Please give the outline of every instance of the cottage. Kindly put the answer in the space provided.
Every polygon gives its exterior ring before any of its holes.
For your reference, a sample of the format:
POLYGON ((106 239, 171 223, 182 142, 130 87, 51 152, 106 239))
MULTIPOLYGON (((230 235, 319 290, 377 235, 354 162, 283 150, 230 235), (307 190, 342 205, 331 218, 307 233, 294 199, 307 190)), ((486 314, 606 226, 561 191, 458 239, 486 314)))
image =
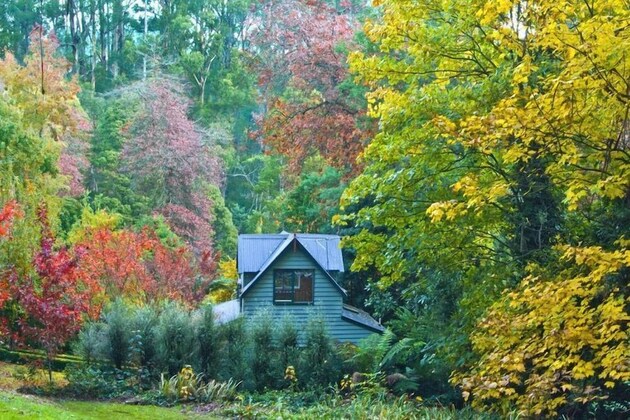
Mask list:
POLYGON ((217 308, 218 316, 230 318, 229 313, 250 317, 262 310, 267 310, 278 320, 289 314, 298 325, 305 325, 310 317, 319 317, 325 321, 330 335, 339 342, 356 342, 374 333, 382 333, 383 327, 368 314, 363 311, 343 303, 346 293, 337 280, 344 270, 342 256, 339 244, 340 238, 335 235, 282 233, 280 234, 257 234, 239 235, 238 242, 237 266, 239 275, 239 287, 238 300, 217 308))

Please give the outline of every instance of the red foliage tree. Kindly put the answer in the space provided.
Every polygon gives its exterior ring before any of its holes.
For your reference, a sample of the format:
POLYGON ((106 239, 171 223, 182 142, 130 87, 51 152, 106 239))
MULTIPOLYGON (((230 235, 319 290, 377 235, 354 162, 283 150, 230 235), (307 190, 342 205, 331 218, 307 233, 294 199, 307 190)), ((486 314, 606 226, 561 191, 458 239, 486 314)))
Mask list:
POLYGON ((167 299, 174 299, 189 304, 199 301, 205 295, 204 286, 215 272, 203 271, 190 247, 186 245, 173 247, 165 246, 154 233, 146 230, 139 233, 127 230, 115 231, 101 228, 89 233, 85 241, 79 245, 85 251, 79 268, 86 278, 91 278, 96 282, 101 293, 96 295, 92 305, 95 311, 99 310, 104 301, 123 296, 134 301, 146 303, 167 299))
POLYGON ((19 208, 15 200, 11 200, 4 205, 0 211, 0 240, 8 235, 14 219, 19 215, 19 208))
POLYGON ((74 130, 66 132, 62 138, 64 146, 59 157, 59 165, 60 173, 68 178, 68 189, 66 194, 70 196, 75 197, 82 195, 85 191, 83 183, 84 177, 84 173, 89 166, 89 162, 86 156, 88 151, 89 145, 87 141, 87 135, 92 131, 92 125, 89 119, 81 109, 72 109, 70 114, 75 123, 74 130))
POLYGON ((155 241, 151 259, 147 262, 147 266, 152 275, 155 280, 157 288, 154 292, 154 297, 166 298, 173 299, 185 302, 193 302, 194 296, 195 280, 197 276, 197 271, 194 263, 195 259, 189 248, 184 246, 173 249, 166 247, 158 241, 155 241))
POLYGON ((212 226, 211 211, 212 204, 204 186, 208 184, 219 185, 223 176, 220 160, 204 142, 203 134, 187 116, 188 102, 180 91, 176 82, 157 79, 139 85, 142 107, 128 128, 131 138, 125 144, 123 151, 123 166, 132 177, 136 191, 150 198, 156 212, 163 214, 175 232, 180 234, 200 253, 205 249, 211 249, 212 226))
POLYGON ((256 28, 252 36, 257 68, 264 106, 264 112, 256 118, 261 131, 256 134, 275 151, 288 156, 293 167, 300 165, 306 157, 317 151, 331 164, 339 168, 356 169, 356 158, 363 147, 366 131, 359 129, 360 121, 365 115, 360 104, 339 87, 348 77, 345 53, 340 51, 340 45, 352 45, 356 24, 349 14, 342 14, 322 1, 291 0, 282 2, 266 1, 260 6, 257 21, 251 25, 256 28))
POLYGON ((20 279, 15 272, 10 275, 9 284, 13 296, 22 308, 24 315, 19 321, 21 337, 37 344, 45 350, 51 381, 51 361, 63 345, 80 330, 83 318, 88 310, 91 290, 82 283, 78 263, 83 252, 79 249, 73 255, 65 248, 53 249, 54 238, 48 226, 46 211, 41 209, 39 215, 42 228, 41 248, 34 258, 33 264, 37 275, 26 279, 20 279))
POLYGON ((126 230, 115 232, 105 228, 101 228, 91 232, 86 236, 86 240, 78 245, 86 251, 80 263, 80 269, 85 277, 93 280, 99 291, 92 303, 93 310, 97 312, 107 298, 112 298, 123 296, 138 298, 146 292, 150 292, 153 288, 152 280, 148 274, 143 263, 143 257, 151 248, 151 242, 147 235, 126 230))
MULTIPOLYGON (((0 240, 6 239, 9 235, 14 219, 20 215, 19 208, 15 200, 11 200, 4 205, 0 211, 0 240)), ((9 285, 10 272, 7 271, 0 267, 0 311, 4 308, 5 303, 11 299, 10 284, 9 285)), ((8 334, 7 321, 4 317, 0 317, 0 337, 4 336, 8 334)))

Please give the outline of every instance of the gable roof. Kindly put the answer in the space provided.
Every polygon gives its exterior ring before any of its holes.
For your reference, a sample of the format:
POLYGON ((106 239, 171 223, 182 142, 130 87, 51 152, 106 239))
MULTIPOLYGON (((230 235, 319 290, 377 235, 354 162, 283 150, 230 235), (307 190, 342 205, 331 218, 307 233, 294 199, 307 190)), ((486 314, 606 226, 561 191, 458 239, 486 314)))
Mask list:
MULTIPOLYGON (((242 290, 240 295, 243 296, 264 274, 277 258, 295 241, 303 248, 308 256, 312 258, 315 263, 320 266, 327 277, 345 297, 347 293, 330 274, 326 267, 342 267, 339 271, 343 271, 343 263, 341 255, 341 251, 338 246, 340 237, 333 235, 295 234, 283 233, 278 235, 269 235, 273 237, 269 242, 271 244, 275 243, 280 239, 284 239, 267 257, 260 267, 256 270, 257 274, 242 290), (328 255, 335 253, 329 251, 328 247, 337 244, 337 251, 338 255, 328 255), (320 250, 324 247, 324 251, 320 250)), ((243 259, 245 264, 260 261, 262 257, 249 258, 247 255, 241 258, 241 253, 246 252, 251 254, 255 254, 260 251, 242 245, 242 241, 246 243, 254 237, 267 236, 267 235, 239 235, 237 263, 239 273, 250 272, 241 268, 241 262, 243 259)), ((265 245, 260 248, 267 250, 271 249, 271 245, 265 245)), ((252 263, 248 268, 256 266, 252 263)))
POLYGON ((238 240, 237 263, 238 273, 258 273, 270 258, 281 246, 288 238, 296 238, 298 241, 325 271, 344 271, 343 262, 340 246, 340 237, 336 235, 312 234, 292 234, 283 232, 279 234, 247 234, 239 235, 238 240))
POLYGON ((382 333, 385 329, 382 325, 366 312, 350 305, 344 304, 343 307, 341 316, 342 318, 376 332, 382 333))

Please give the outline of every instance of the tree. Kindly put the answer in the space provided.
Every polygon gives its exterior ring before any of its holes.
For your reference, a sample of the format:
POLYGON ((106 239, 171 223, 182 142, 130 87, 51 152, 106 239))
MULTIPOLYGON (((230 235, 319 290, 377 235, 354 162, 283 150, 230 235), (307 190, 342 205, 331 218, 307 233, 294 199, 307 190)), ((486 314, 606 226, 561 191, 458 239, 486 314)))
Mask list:
POLYGON ((186 115, 187 103, 181 93, 177 91, 177 85, 163 80, 153 80, 139 86, 140 94, 144 100, 141 108, 129 125, 130 140, 123 143, 122 166, 132 181, 132 189, 136 192, 148 197, 153 209, 164 216, 176 233, 193 245, 198 252, 205 249, 212 249, 212 205, 205 191, 205 184, 220 185, 222 174, 221 161, 211 152, 210 145, 204 144, 202 133, 186 115))
MULTIPOLYGON (((535 356, 523 354, 524 370, 507 381, 485 381, 485 372, 515 373, 510 367, 499 368, 497 341, 512 349, 543 348, 546 316, 566 308, 568 325, 579 319, 591 328, 612 328, 624 319, 616 315, 619 299, 626 299, 627 289, 607 290, 594 277, 583 287, 587 297, 573 290, 583 260, 564 258, 558 248, 579 256, 601 246, 602 255, 627 257, 623 239, 630 189, 628 158, 628 59, 624 52, 628 47, 627 9, 620 2, 608 1, 595 4, 567 1, 560 5, 547 2, 418 2, 381 1, 383 17, 366 22, 366 33, 378 46, 378 52, 354 53, 350 65, 369 89, 370 114, 379 118, 379 132, 364 153, 366 169, 344 192, 343 205, 356 209, 345 219, 362 231, 346 243, 357 249, 354 269, 374 268, 380 276, 379 286, 403 285, 407 293, 424 299, 419 319, 426 321, 437 296, 429 283, 443 278, 455 283, 455 306, 442 321, 451 328, 435 328, 435 336, 447 340, 446 351, 471 369, 456 376, 479 407, 487 404, 498 410, 511 408, 510 401, 532 415, 579 408, 591 398, 570 397, 575 381, 595 389, 604 378, 596 376, 607 371, 604 361, 585 377, 578 366, 591 361, 590 335, 577 335, 574 343, 554 344, 557 351, 535 356), (569 376, 570 387, 543 391, 526 404, 527 389, 549 390, 556 384, 545 383, 550 375, 569 376), (525 307, 543 314, 518 326, 525 307), (481 334, 472 336, 473 356, 467 360, 468 340, 478 321, 481 334), (605 221, 612 226, 603 234, 591 235, 605 221), (573 317, 575 300, 581 302, 581 316, 573 317), (552 302, 542 297, 547 294, 568 299, 552 302), (501 297, 505 288, 516 290, 515 294, 501 297), (511 324, 506 314, 520 316, 511 324), (514 305, 514 309, 502 309, 503 304, 514 305), (590 297, 601 293, 602 301, 590 297)), ((626 277, 619 265, 603 264, 600 269, 622 286, 626 277)), ((615 397, 601 387, 591 395, 615 397)), ((621 375, 609 381, 622 387, 621 375)))
POLYGON ((619 251, 603 251, 600 247, 565 248, 562 258, 575 264, 555 277, 545 278, 548 274, 532 275, 524 279, 516 290, 506 295, 492 307, 472 337, 473 348, 481 357, 470 371, 456 374, 452 380, 462 386, 465 399, 471 399, 474 407, 490 405, 493 410, 504 411, 495 401, 510 401, 525 415, 546 415, 566 411, 567 406, 575 409, 596 401, 622 399, 628 388, 624 383, 630 379, 629 359, 630 349, 626 325, 630 318, 627 309, 627 275, 621 273, 630 262, 630 252, 625 241, 619 251), (625 290, 616 286, 609 276, 626 285, 625 290))
POLYGON ((363 147, 368 124, 361 125, 364 114, 360 97, 353 90, 353 85, 349 82, 344 49, 352 45, 355 23, 349 14, 338 13, 335 9, 320 1, 311 2, 296 0, 285 2, 263 2, 253 25, 255 31, 252 37, 252 51, 255 56, 254 67, 259 75, 259 86, 262 92, 262 112, 257 118, 262 142, 273 150, 288 157, 292 168, 297 168, 309 156, 317 152, 333 166, 343 169, 355 168, 355 159, 363 147))
POLYGON ((45 350, 50 382, 52 379, 52 360, 62 346, 75 334, 80 330, 83 318, 88 310, 90 295, 93 290, 88 279, 79 277, 78 263, 82 253, 79 248, 73 256, 65 247, 57 250, 53 248, 54 238, 48 226, 46 211, 42 208, 39 213, 42 230, 41 246, 33 262, 38 277, 20 278, 15 271, 9 276, 10 286, 13 297, 20 305, 25 315, 19 321, 21 337, 36 343, 45 350))
MULTIPOLYGON (((9 235, 13 221, 19 214, 19 209, 15 201, 8 201, 0 210, 0 241, 3 241, 9 235)), ((11 298, 11 294, 9 290, 9 274, 3 266, 0 266, 0 309, 4 307, 5 303, 11 298)), ((3 318, 0 318, 0 336, 4 336, 8 334, 7 324, 7 320, 3 318)))
POLYGON ((82 232, 81 239, 75 246, 85 251, 78 268, 84 277, 92 279, 99 291, 94 297, 91 303, 93 313, 98 313, 105 303, 121 298, 137 303, 154 303, 166 299, 176 300, 189 305, 202 300, 207 290, 207 285, 215 277, 214 256, 206 251, 197 259, 191 247, 178 241, 165 244, 153 231, 145 227, 140 233, 129 230, 114 230, 106 226, 102 227, 97 226, 92 229, 86 229, 82 232))
POLYGON ((19 213, 19 208, 14 200, 13 201, 6 202, 0 211, 0 238, 8 237, 13 220, 19 213))
POLYGON ((86 135, 91 129, 91 124, 78 102, 77 95, 80 89, 76 79, 68 80, 65 77, 71 67, 70 63, 58 54, 59 43, 54 33, 46 35, 42 26, 36 26, 31 32, 29 37, 30 41, 28 53, 24 59, 25 65, 21 66, 12 53, 8 52, 4 60, 0 61, 0 77, 11 100, 23 113, 22 121, 26 126, 36 131, 40 137, 62 142, 62 147, 59 162, 59 171, 69 179, 69 194, 73 196, 80 195, 83 191, 82 172, 87 166, 86 152, 87 146, 86 135))
POLYGON ((40 232, 38 225, 37 208, 44 202, 53 214, 59 207, 60 203, 57 193, 63 185, 57 174, 56 162, 59 152, 58 145, 34 135, 22 118, 22 114, 10 95, 6 94, 0 98, 0 203, 16 202, 23 216, 14 220, 11 240, 0 242, 0 267, 13 267, 25 275, 32 272, 31 264, 34 250, 38 247, 40 232))

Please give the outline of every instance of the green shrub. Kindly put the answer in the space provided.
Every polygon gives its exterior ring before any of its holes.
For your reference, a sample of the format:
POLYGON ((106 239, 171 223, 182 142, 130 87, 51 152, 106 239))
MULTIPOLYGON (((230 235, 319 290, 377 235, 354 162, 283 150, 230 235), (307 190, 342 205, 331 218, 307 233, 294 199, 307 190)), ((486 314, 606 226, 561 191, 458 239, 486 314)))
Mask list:
POLYGON ((132 316, 131 323, 132 328, 130 341, 131 361, 141 369, 150 370, 153 365, 156 353, 155 327, 157 324, 158 316, 156 310, 151 306, 145 306, 134 309, 132 316))
POLYGON ((131 309, 120 299, 116 299, 106 310, 102 316, 104 327, 104 334, 106 342, 104 343, 105 355, 117 369, 122 369, 124 365, 128 362, 130 355, 130 343, 132 326, 131 325, 131 309))
POLYGON ((171 375, 176 374, 182 366, 196 364, 197 344, 194 328, 190 314, 188 310, 175 302, 170 302, 164 306, 162 311, 159 316, 156 324, 154 328, 155 350, 155 360, 156 368, 171 375))
POLYGON ((298 343, 298 336, 299 334, 295 325, 294 319, 290 317, 285 317, 279 327, 276 337, 279 354, 279 363, 281 368, 285 369, 289 366, 296 366, 298 365, 300 350, 298 343))
POLYGON ((280 365, 277 348, 274 342, 274 327, 273 320, 268 313, 260 313, 249 322, 250 332, 249 336, 252 347, 250 365, 252 369, 252 374, 256 389, 260 391, 277 387, 282 382, 284 367, 280 365))
POLYGON ((306 339, 304 349, 302 350, 300 367, 297 373, 300 384, 304 387, 323 387, 335 383, 340 379, 341 365, 339 358, 331 339, 326 329, 324 320, 316 318, 312 318, 308 323, 306 327, 306 339))
POLYGON ((90 322, 85 324, 79 333, 76 341, 73 347, 74 353, 79 356, 89 365, 106 356, 106 349, 105 324, 98 322, 90 322))
POLYGON ((206 378, 217 378, 219 361, 219 332, 214 320, 214 316, 211 305, 205 305, 195 312, 196 326, 196 330, 195 334, 198 341, 198 361, 201 371, 206 378))
POLYGON ((107 367, 100 368, 95 366, 77 366, 69 365, 64 372, 69 384, 65 387, 64 392, 78 398, 82 398, 103 399, 134 395, 135 391, 133 385, 134 379, 131 373, 113 368, 107 367))
POLYGON ((218 378, 223 381, 231 379, 242 383, 248 389, 252 389, 255 385, 251 378, 251 371, 248 366, 249 354, 249 341, 245 326, 244 318, 240 317, 235 320, 221 325, 218 329, 218 334, 220 342, 220 365, 218 374, 218 378))

